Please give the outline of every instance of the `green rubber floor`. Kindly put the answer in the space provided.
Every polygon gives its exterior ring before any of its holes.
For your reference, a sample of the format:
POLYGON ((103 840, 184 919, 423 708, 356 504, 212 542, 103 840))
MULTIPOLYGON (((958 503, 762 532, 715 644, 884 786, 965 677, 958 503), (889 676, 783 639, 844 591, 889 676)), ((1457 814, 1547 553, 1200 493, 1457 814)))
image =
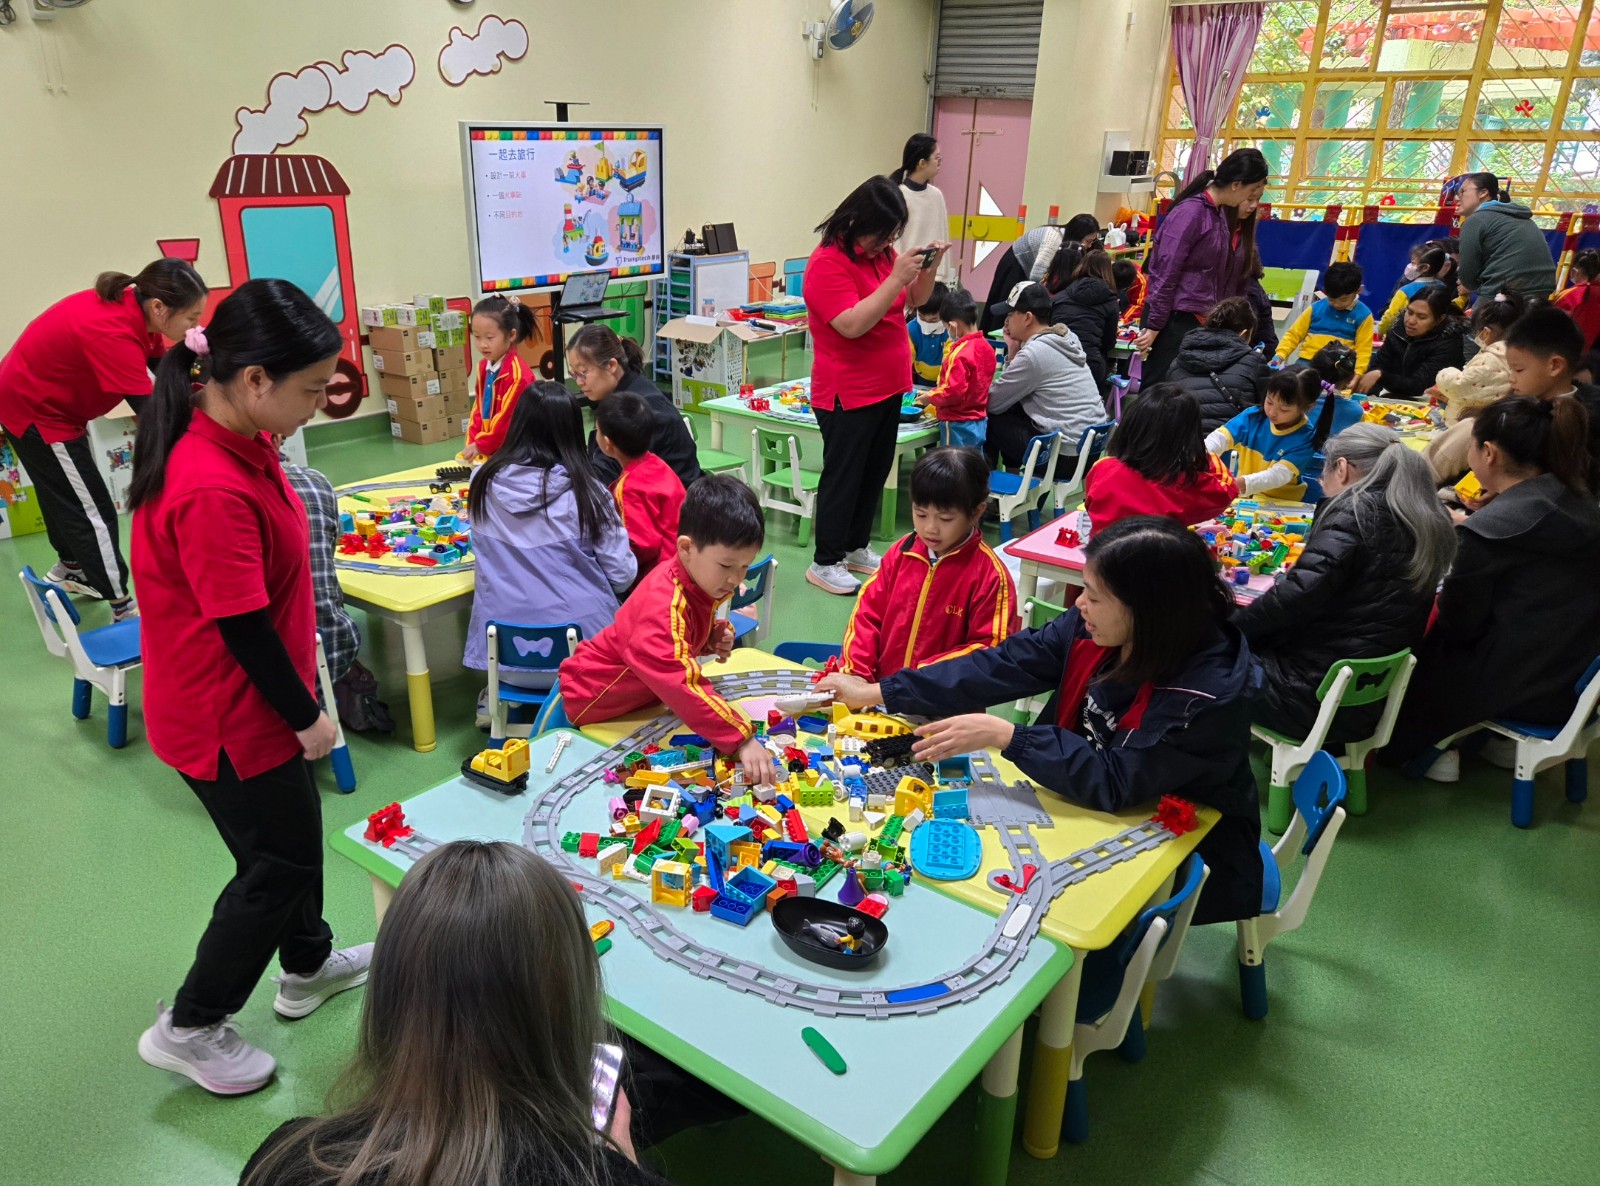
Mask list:
MULTIPOLYGON (((1600 1176, 1600 1036, 1592 1023, 1600 930, 1600 804, 1567 805, 1557 771, 1541 776, 1533 830, 1509 825, 1509 774, 1468 761, 1460 785, 1411 784, 1381 773, 1372 779, 1370 814, 1347 823, 1306 927, 1269 948, 1270 1019, 1248 1024, 1239 1015, 1233 930, 1214 927, 1191 934, 1178 976, 1162 988, 1143 1064, 1100 1053, 1087 1066, 1091 1140, 1042 1163, 1014 1149, 1013 1183, 1314 1184, 1594 1183, 1600 1176)), ((256 1096, 221 1101, 138 1060, 134 1041, 180 980, 230 862, 196 800, 145 744, 138 678, 133 680, 129 746, 118 753, 104 745, 104 699, 85 723, 71 718, 69 669, 45 654, 19 588, 0 593, 3 848, 0 854, 0 1184, 229 1183, 262 1137, 285 1118, 317 1110, 354 1041, 362 993, 348 993, 299 1023, 276 1019, 265 983, 238 1018, 244 1034, 279 1058, 279 1079, 256 1096)), ((429 633, 440 746, 427 756, 409 749, 398 640, 374 625, 363 648, 402 727, 393 739, 350 738, 360 789, 341 797, 321 767, 328 832, 446 779, 483 738, 471 722, 479 680, 459 667, 465 615, 429 633)), ((659 1152, 668 1175, 683 1186, 744 1182, 823 1185, 831 1171, 789 1138, 750 1118, 678 1137, 659 1152)), ((775 641, 839 639, 851 604, 808 587, 792 520, 776 515, 772 542, 780 563, 775 641)), ((886 1183, 907 1186, 964 1182, 972 1104, 970 1092, 886 1183)), ((417 447, 377 436, 314 447, 312 460, 338 483, 448 456, 451 446, 417 447)), ((346 942, 373 938, 369 879, 344 860, 327 861, 326 915, 346 942)), ((0 542, 0 575, 54 562, 43 535, 0 542)), ((897 1072, 893 1025, 886 1023, 881 1063, 850 1068, 889 1083, 897 1072)), ((86 605, 87 623, 100 624, 105 608, 86 605)))

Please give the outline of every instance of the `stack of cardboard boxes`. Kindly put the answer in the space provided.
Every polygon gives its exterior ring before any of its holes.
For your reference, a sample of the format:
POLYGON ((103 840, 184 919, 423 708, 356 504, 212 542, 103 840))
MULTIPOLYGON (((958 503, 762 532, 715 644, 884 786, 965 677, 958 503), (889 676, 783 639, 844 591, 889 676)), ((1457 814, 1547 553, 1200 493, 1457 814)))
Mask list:
POLYGON ((362 322, 367 326, 378 387, 386 401, 394 437, 425 445, 464 435, 471 409, 466 348, 466 314, 446 308, 445 297, 421 293, 409 304, 363 307, 362 322))

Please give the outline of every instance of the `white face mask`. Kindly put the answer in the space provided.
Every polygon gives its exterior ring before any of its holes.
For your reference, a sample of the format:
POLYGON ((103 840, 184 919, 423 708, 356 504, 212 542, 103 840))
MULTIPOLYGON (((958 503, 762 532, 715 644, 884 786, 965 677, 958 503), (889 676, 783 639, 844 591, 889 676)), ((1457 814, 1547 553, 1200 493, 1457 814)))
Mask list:
POLYGON ((1408 264, 1404 270, 1404 278, 1408 281, 1415 279, 1420 271, 1419 265, 1413 262, 1408 264))

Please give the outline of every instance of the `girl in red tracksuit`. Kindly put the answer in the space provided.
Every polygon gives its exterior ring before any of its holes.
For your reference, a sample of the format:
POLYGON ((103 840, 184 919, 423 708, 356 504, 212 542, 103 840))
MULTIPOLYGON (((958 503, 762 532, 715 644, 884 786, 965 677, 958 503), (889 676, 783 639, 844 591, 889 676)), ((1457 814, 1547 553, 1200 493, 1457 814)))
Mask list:
POLYGON ((503 442, 517 396, 535 376, 532 370, 518 355, 516 346, 530 336, 534 327, 533 311, 514 299, 494 294, 474 306, 471 322, 473 343, 480 355, 475 398, 462 457, 469 462, 492 455, 503 442))
POLYGON ((946 294, 941 301, 940 314, 950 333, 936 386, 926 393, 925 402, 933 407, 940 425, 940 444, 947 446, 961 446, 981 450, 985 444, 989 390, 998 368, 994 347, 977 329, 978 311, 976 303, 968 293, 958 288, 946 294))
POLYGON ((999 643, 1020 628, 1015 588, 1008 570, 981 537, 980 524, 988 496, 988 467, 978 451, 964 448, 937 448, 924 455, 914 467, 911 482, 915 531, 888 549, 877 572, 864 583, 844 638, 843 670, 872 682, 906 668, 917 668, 999 643))
POLYGON ((1117 520, 1136 515, 1158 515, 1188 525, 1202 523, 1222 513, 1239 495, 1236 480, 1219 458, 1209 454, 1205 447, 1199 403, 1192 394, 1175 383, 1162 383, 1147 389, 1124 407, 1123 418, 1109 440, 1106 457, 1092 467, 1086 480, 1085 504, 1093 534, 1117 520))

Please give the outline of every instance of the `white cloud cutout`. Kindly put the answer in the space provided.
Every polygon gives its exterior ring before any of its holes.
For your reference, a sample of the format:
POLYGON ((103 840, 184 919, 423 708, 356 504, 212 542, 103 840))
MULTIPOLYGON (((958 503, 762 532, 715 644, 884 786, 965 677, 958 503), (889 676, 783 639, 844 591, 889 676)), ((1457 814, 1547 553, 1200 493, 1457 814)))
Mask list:
POLYGON ((405 48, 393 44, 377 55, 364 51, 348 51, 342 55, 342 69, 330 62, 317 62, 292 74, 279 74, 269 83, 265 108, 259 111, 241 107, 236 114, 238 129, 233 145, 234 154, 267 154, 295 142, 309 130, 304 116, 335 106, 353 114, 364 110, 373 94, 383 94, 392 103, 399 103, 402 91, 415 79, 415 61, 405 48))
POLYGON ((490 74, 500 70, 500 59, 519 60, 527 52, 529 41, 526 27, 519 21, 502 21, 498 16, 488 15, 481 21, 476 36, 467 35, 460 27, 452 29, 448 43, 440 52, 438 63, 440 73, 451 86, 459 86, 474 74, 490 74))

